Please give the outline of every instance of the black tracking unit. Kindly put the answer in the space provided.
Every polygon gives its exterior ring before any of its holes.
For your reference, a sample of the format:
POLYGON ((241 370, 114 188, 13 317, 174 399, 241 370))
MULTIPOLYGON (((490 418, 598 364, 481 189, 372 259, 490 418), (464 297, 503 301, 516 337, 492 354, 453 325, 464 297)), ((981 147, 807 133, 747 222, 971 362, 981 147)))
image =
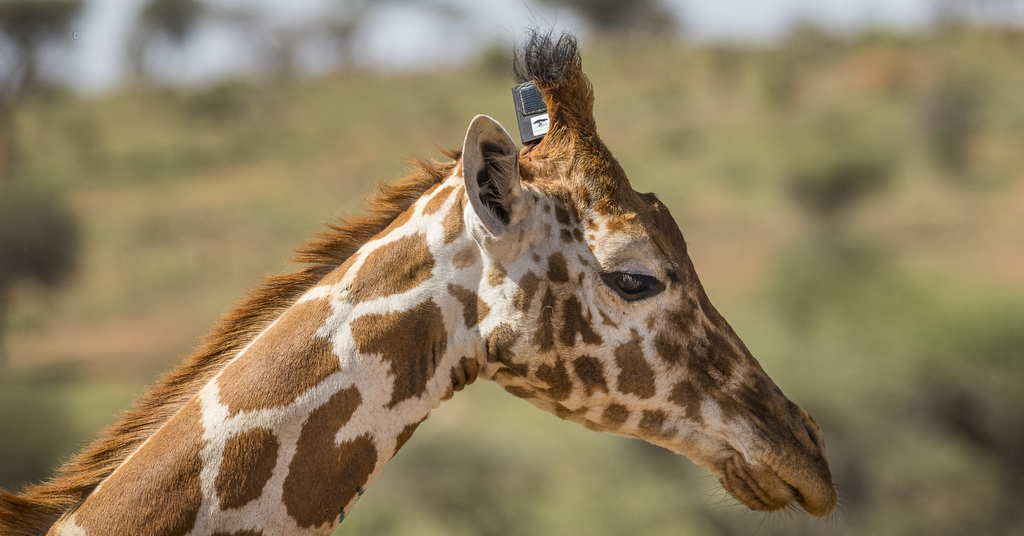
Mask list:
POLYGON ((516 109, 519 129, 522 143, 526 144, 541 139, 548 132, 550 125, 550 119, 541 93, 533 81, 517 85, 512 88, 514 104, 516 109))

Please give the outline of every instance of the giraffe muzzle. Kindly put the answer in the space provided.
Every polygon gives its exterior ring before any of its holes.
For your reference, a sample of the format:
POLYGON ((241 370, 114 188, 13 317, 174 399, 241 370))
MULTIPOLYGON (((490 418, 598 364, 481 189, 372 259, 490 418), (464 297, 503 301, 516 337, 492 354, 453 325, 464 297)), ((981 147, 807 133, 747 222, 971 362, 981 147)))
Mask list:
POLYGON ((721 483, 728 492, 751 509, 766 511, 780 510, 792 503, 797 503, 810 514, 819 517, 829 516, 839 502, 824 449, 822 435, 816 422, 804 410, 799 410, 798 422, 792 423, 791 434, 776 434, 772 441, 763 443, 761 448, 745 448, 746 456, 739 451, 729 448, 730 453, 719 464, 717 472, 721 483), (779 441, 780 437, 786 437, 788 441, 779 441))

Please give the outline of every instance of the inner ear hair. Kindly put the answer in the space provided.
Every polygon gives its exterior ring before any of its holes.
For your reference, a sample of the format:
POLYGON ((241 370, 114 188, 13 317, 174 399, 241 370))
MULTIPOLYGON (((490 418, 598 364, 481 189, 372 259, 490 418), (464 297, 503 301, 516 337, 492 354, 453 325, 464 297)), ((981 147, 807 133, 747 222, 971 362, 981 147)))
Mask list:
POLYGON ((484 164, 478 172, 476 178, 479 189, 479 197, 482 204, 504 224, 508 225, 511 221, 507 206, 510 199, 510 180, 516 172, 515 151, 509 152, 499 145, 491 142, 485 142, 480 145, 484 164), (504 184, 499 184, 499 180, 504 184))

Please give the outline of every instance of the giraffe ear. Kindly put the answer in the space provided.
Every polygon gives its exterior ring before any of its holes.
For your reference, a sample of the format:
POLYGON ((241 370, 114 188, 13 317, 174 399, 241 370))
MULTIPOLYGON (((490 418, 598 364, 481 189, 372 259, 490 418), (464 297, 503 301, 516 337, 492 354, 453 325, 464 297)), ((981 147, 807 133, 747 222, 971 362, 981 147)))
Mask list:
POLYGON ((501 125, 486 115, 478 115, 471 122, 464 143, 462 155, 463 173, 467 195, 477 216, 492 235, 498 236, 511 222, 511 211, 512 201, 519 189, 519 175, 518 152, 513 140, 501 125))

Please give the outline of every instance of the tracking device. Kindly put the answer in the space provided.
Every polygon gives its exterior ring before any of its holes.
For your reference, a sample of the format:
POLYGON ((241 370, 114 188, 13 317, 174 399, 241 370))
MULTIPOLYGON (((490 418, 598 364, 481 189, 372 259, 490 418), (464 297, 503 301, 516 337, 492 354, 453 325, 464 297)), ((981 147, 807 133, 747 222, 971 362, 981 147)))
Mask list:
POLYGON ((514 104, 516 109, 521 140, 524 145, 542 138, 550 129, 550 119, 541 93, 533 81, 517 85, 512 88, 514 104))

